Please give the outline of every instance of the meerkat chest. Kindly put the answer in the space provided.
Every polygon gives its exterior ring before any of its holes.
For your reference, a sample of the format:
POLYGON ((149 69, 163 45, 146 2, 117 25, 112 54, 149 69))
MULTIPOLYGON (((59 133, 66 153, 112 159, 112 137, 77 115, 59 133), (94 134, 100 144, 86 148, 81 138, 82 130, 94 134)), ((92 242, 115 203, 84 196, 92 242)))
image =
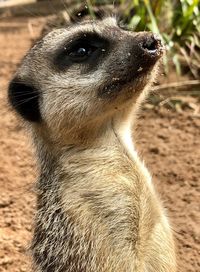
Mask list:
MULTIPOLYGON (((88 225, 91 224, 91 229, 98 233, 102 229, 103 233, 110 237, 114 244, 122 243, 128 247, 131 243, 135 244, 137 240, 140 231, 141 221, 144 217, 153 218, 150 213, 155 213, 154 200, 154 196, 146 180, 146 176, 141 172, 142 170, 125 156, 118 156, 114 155, 106 158, 105 154, 97 158, 92 157, 72 159, 65 164, 65 168, 68 169, 62 179, 61 183, 63 188, 61 197, 66 213, 73 213, 73 217, 88 230, 88 225), (147 217, 144 213, 148 213, 147 217)), ((145 221, 141 223, 147 224, 145 221)))

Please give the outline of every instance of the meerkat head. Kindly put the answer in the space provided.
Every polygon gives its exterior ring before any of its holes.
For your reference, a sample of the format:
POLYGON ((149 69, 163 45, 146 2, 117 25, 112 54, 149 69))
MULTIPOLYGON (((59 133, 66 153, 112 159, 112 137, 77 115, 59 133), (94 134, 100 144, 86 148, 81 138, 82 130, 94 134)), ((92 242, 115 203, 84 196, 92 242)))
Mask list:
POLYGON ((9 87, 9 99, 11 104, 24 119, 34 125, 39 125, 44 124, 52 131, 57 130, 57 132, 64 129, 69 130, 83 126, 87 126, 90 122, 94 123, 101 119, 111 116, 120 110, 134 104, 145 87, 151 80, 156 64, 162 55, 163 49, 160 39, 154 34, 147 32, 135 32, 127 31, 119 27, 114 18, 108 18, 100 21, 87 21, 64 28, 55 30, 49 33, 30 50, 24 59, 9 87))

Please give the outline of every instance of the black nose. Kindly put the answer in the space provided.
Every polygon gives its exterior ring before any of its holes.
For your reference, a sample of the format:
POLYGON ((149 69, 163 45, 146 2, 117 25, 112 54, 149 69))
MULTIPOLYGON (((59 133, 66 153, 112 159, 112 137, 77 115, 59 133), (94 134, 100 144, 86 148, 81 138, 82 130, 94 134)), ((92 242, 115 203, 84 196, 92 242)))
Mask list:
POLYGON ((143 41, 140 45, 141 49, 147 54, 153 57, 153 56, 157 56, 161 55, 163 51, 163 46, 160 37, 158 35, 150 33, 148 33, 143 37, 143 41))

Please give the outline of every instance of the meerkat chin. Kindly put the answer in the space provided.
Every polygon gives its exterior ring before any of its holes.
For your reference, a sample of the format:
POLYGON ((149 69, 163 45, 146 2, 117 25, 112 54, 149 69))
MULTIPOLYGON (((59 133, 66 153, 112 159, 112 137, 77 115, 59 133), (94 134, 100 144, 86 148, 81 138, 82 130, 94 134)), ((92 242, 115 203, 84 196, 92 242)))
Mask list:
POLYGON ((43 272, 55 271, 62 272, 176 272, 176 265, 173 237, 167 217, 153 186, 150 174, 138 156, 133 144, 131 132, 133 115, 148 91, 148 87, 154 76, 157 64, 163 53, 163 46, 158 36, 148 32, 129 32, 119 27, 115 19, 107 18, 100 21, 87 21, 52 31, 39 41, 26 55, 9 86, 9 102, 26 123, 32 134, 40 171, 37 186, 37 208, 33 238, 31 247, 35 272, 43 272))

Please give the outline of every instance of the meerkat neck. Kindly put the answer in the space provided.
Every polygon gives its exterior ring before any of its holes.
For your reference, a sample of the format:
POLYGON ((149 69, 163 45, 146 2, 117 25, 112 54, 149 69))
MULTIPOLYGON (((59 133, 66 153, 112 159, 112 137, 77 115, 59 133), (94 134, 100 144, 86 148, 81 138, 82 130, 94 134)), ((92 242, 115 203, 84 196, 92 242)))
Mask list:
POLYGON ((138 162, 138 156, 134 144, 134 140, 132 136, 133 121, 133 117, 135 114, 132 110, 128 110, 119 112, 111 117, 105 120, 101 124, 99 121, 96 125, 95 123, 87 127, 81 128, 80 131, 76 130, 76 136, 72 132, 71 136, 64 137, 63 136, 61 140, 55 141, 49 138, 48 130, 43 128, 41 130, 41 134, 38 128, 35 134, 33 131, 33 137, 36 147, 37 154, 39 158, 39 163, 42 169, 51 169, 51 167, 47 166, 48 163, 52 164, 52 161, 60 160, 60 158, 70 158, 70 156, 79 156, 82 152, 90 154, 90 150, 92 154, 93 153, 92 157, 96 156, 96 160, 104 150, 108 150, 108 157, 112 157, 114 161, 116 156, 112 156, 112 152, 119 152, 126 155, 130 160, 138 162), (45 130, 47 133, 43 134, 45 130))

